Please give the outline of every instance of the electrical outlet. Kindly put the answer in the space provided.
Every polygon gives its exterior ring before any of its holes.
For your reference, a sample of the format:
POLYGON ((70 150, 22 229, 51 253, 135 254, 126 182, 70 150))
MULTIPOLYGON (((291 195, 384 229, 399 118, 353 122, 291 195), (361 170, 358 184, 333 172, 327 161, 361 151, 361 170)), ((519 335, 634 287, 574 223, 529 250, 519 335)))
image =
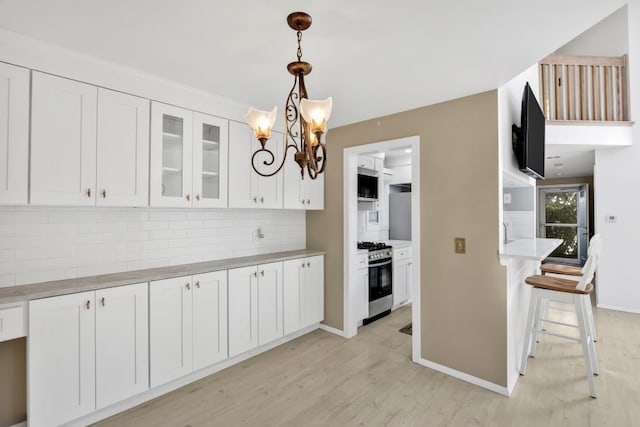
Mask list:
POLYGON ((464 238, 455 238, 454 241, 455 253, 464 254, 466 253, 466 239, 464 238))

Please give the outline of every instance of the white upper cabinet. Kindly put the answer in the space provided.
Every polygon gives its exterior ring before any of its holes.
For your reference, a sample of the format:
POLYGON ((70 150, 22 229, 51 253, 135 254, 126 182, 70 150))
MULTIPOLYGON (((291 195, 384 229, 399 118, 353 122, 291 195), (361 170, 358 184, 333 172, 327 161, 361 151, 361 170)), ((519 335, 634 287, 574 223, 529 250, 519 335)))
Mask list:
POLYGON ((31 203, 49 205, 94 205, 96 193, 96 128, 97 106, 97 88, 90 85, 33 71, 32 88, 31 166, 31 203))
POLYGON ((28 204, 28 166, 29 144, 29 69, 13 66, 8 64, 0 63, 0 204, 28 204))
POLYGON ((304 178, 301 177, 301 171, 299 166, 293 159, 294 150, 290 150, 284 168, 284 209, 291 209, 320 210, 324 209, 324 174, 320 174, 315 180, 311 179, 305 167, 304 178))
POLYGON ((227 207, 227 198, 228 120, 193 112, 189 110, 152 101, 151 136, 151 155, 150 202, 151 206, 198 207, 227 207))
POLYGON ((193 142, 193 187, 192 191, 194 195, 193 206, 198 207, 227 207, 228 149, 228 120, 199 113, 194 113, 193 118, 194 123, 193 142))
POLYGON ((101 88, 98 91, 97 158, 97 205, 112 206, 132 206, 139 207, 148 205, 149 147, 149 100, 101 88))
POLYGON ((31 204, 59 205, 148 206, 149 122, 149 100, 50 75, 34 72, 32 95, 31 176, 31 204))
MULTIPOLYGON (((236 208, 266 208, 275 209, 283 207, 283 170, 273 176, 267 177, 261 176, 252 169, 252 157, 254 153, 260 146, 252 131, 248 125, 231 121, 229 125, 229 207, 236 208)), ((272 172, 277 168, 281 161, 283 153, 283 134, 273 131, 266 147, 274 153, 274 160, 268 153, 261 153, 256 156, 256 164, 261 172, 272 172), (273 160, 273 165, 264 165, 265 161, 269 163, 273 160)), ((293 161, 289 156, 286 162, 293 161)))
POLYGON ((191 206, 192 172, 193 165, 192 150, 193 113, 188 110, 159 103, 152 102, 151 121, 151 149, 150 202, 151 206, 165 206, 186 207, 191 206))

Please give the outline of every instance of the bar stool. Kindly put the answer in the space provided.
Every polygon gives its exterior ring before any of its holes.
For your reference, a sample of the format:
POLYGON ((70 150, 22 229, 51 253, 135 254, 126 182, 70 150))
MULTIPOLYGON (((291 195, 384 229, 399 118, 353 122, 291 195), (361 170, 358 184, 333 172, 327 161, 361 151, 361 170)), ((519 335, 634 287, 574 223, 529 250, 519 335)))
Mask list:
POLYGON ((524 344, 521 361, 520 374, 525 376, 528 357, 535 357, 536 345, 539 333, 577 341, 581 343, 587 372, 587 376, 591 397, 596 398, 594 375, 598 375, 599 371, 596 352, 591 330, 588 319, 586 304, 591 304, 589 295, 593 289, 592 281, 598 258, 593 252, 599 255, 602 241, 599 240, 592 244, 593 250, 582 269, 582 275, 578 281, 543 275, 530 276, 524 280, 526 284, 533 286, 526 326, 524 344), (579 338, 572 337, 551 332, 542 329, 542 323, 553 323, 565 326, 576 326, 544 319, 544 300, 558 301, 573 304, 578 322, 577 328, 579 332, 579 338))
MULTIPOLYGON (((560 277, 572 280, 578 280, 582 275, 582 268, 577 266, 571 266, 551 263, 541 264, 540 269, 543 275, 550 274, 556 277, 560 277)), ((588 256, 596 257, 596 261, 595 264, 597 265, 601 252, 602 244, 597 244, 601 239, 600 234, 595 233, 589 241, 588 256)), ((589 302, 585 307, 588 318, 591 335, 595 343, 597 340, 597 336, 593 312, 592 306, 589 302)), ((545 301, 543 317, 546 318, 550 301, 545 301)), ((552 307, 553 309, 565 310, 564 308, 552 307)))

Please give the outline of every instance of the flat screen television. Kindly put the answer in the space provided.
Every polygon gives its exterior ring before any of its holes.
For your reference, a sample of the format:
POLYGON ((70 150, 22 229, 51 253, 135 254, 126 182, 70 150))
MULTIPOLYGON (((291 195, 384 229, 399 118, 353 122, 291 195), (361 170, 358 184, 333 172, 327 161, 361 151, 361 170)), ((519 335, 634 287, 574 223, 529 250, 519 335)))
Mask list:
POLYGON ((518 163, 520 171, 536 179, 544 179, 545 153, 545 117, 528 82, 525 86, 522 99, 521 118, 520 128, 514 123, 512 127, 512 144, 518 163))

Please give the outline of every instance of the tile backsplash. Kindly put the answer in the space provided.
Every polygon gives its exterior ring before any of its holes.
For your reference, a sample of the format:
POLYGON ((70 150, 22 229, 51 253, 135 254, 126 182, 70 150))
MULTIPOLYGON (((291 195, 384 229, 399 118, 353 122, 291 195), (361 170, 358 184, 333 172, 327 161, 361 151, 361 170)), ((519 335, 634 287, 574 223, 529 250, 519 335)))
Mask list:
POLYGON ((195 209, 122 208, 4 207, 0 209, 0 287, 172 265, 300 249, 306 247, 306 216, 304 211, 281 210, 195 209), (256 237, 259 227, 264 237, 256 237))

